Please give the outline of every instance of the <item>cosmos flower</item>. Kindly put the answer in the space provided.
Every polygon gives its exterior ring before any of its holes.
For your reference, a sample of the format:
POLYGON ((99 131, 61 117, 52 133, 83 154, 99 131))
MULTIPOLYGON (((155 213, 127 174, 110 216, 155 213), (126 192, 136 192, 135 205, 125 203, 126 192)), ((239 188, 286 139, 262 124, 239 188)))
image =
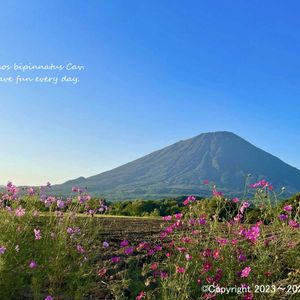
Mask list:
POLYGON ((27 192, 29 196, 33 196, 35 193, 35 191, 33 187, 29 187, 27 190, 27 192))
POLYGON ((283 221, 288 219, 288 216, 285 214, 281 214, 277 217, 279 217, 279 219, 283 221))
POLYGON ((178 273, 182 274, 186 272, 186 269, 182 267, 178 267, 177 265, 176 269, 176 273, 178 273))
POLYGON ((212 190, 212 196, 215 197, 222 197, 224 194, 221 192, 216 190, 218 189, 214 188, 212 190))
POLYGON ((143 291, 141 291, 135 299, 138 300, 140 300, 144 298, 145 296, 145 292, 143 291))
POLYGON ((300 224, 296 221, 294 220, 290 220, 289 222, 289 226, 293 228, 299 228, 300 226, 300 224))
POLYGON ((186 260, 188 261, 192 260, 192 256, 191 255, 187 253, 185 256, 186 260))
POLYGON ((77 252, 82 254, 85 253, 85 249, 81 246, 83 245, 78 244, 76 247, 77 252))
POLYGON ((59 209, 63 209, 65 205, 65 202, 62 200, 58 199, 57 202, 57 206, 59 209))
POLYGON ((120 247, 125 247, 129 245, 129 242, 126 240, 122 240, 120 243, 120 247))
POLYGON ((170 221, 172 218, 172 216, 170 215, 166 216, 164 216, 161 218, 165 221, 170 221))
POLYGON ((107 269, 105 268, 101 268, 98 272, 98 276, 102 277, 107 273, 107 269))
POLYGON ((292 205, 285 205, 283 208, 284 211, 290 213, 292 210, 292 205))
POLYGON ((25 211, 27 211, 21 207, 20 206, 17 210, 16 208, 15 214, 17 217, 21 217, 25 215, 25 211))
POLYGON ((40 229, 34 229, 35 240, 40 240, 42 238, 41 231, 40 229))
POLYGON ((115 264, 120 262, 121 260, 122 259, 118 256, 114 256, 110 259, 111 261, 111 262, 115 264))
POLYGON ((241 272, 241 273, 240 277, 244 278, 248 277, 250 272, 251 272, 251 267, 245 267, 241 272))
POLYGON ((0 255, 3 255, 6 251, 6 247, 2 246, 0 246, 0 255))
POLYGON ((109 247, 109 243, 106 241, 104 241, 102 245, 103 245, 104 248, 108 248, 109 247))
POLYGON ((187 205, 191 203, 192 202, 196 201, 196 197, 191 195, 189 196, 183 201, 183 205, 187 205))
POLYGON ((31 262, 30 260, 29 267, 29 268, 34 269, 38 266, 36 262, 33 260, 31 262))
POLYGON ((133 247, 126 247, 128 248, 124 248, 124 254, 129 255, 133 253, 134 251, 133 247))
POLYGON ((78 188, 74 186, 73 188, 72 186, 72 192, 78 192, 78 188))

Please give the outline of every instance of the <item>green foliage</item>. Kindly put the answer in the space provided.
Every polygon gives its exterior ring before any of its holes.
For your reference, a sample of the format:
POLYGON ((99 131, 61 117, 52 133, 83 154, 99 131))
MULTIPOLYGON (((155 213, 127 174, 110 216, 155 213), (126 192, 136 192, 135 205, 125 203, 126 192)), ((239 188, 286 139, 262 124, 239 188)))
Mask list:
POLYGON ((134 216, 164 216, 173 214, 179 212, 181 212, 184 208, 182 204, 183 197, 177 197, 179 198, 174 198, 158 200, 138 200, 115 202, 110 204, 109 214, 113 215, 134 216))

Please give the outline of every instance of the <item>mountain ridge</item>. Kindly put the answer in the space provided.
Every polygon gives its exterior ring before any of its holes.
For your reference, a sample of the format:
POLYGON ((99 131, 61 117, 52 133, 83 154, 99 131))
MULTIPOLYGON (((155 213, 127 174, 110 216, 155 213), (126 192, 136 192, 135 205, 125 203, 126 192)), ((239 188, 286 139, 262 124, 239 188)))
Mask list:
POLYGON ((60 185, 53 186, 54 191, 64 193, 74 185, 85 187, 93 194, 102 195, 110 199, 145 198, 143 199, 193 194, 201 195, 207 193, 207 187, 202 186, 201 182, 206 179, 215 182, 220 189, 226 192, 241 192, 245 183, 245 177, 248 173, 252 173, 252 180, 267 178, 276 186, 284 186, 292 193, 300 190, 300 170, 284 162, 277 157, 259 148, 233 133, 228 131, 219 131, 215 132, 203 133, 191 138, 182 140, 111 170, 85 178, 81 177, 70 180, 60 185))

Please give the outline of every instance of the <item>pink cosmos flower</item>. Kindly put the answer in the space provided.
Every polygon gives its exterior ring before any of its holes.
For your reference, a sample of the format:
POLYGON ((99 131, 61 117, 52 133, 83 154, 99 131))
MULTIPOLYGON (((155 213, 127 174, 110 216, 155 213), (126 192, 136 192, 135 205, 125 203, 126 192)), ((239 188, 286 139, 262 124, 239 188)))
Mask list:
POLYGON ((292 210, 292 205, 285 205, 283 208, 284 211, 290 213, 292 210))
POLYGON ((176 219, 181 219, 183 216, 183 214, 181 213, 176 213, 175 216, 176 219))
POLYGON ((20 208, 16 209, 15 214, 17 217, 21 217, 25 215, 25 209, 21 208, 23 207, 18 207, 20 208))
POLYGON ((0 248, 0 255, 3 255, 6 251, 6 247, 2 246, 0 248))
POLYGON ((29 268, 34 269, 37 267, 37 263, 33 260, 31 262, 30 260, 29 267, 29 268))
POLYGON ((182 274, 186 272, 186 269, 182 267, 178 267, 177 265, 176 269, 176 273, 178 273, 182 274))
POLYGON ((40 229, 34 229, 34 233, 35 237, 36 240, 40 240, 42 238, 41 231, 40 229))
POLYGON ((224 246, 228 243, 228 239, 224 238, 217 238, 216 241, 220 244, 218 245, 224 246))
POLYGON ((57 206, 59 209, 63 209, 65 205, 65 202, 62 200, 58 199, 57 202, 57 206))
POLYGON ((231 242, 232 245, 237 245, 237 239, 232 239, 231 242))
POLYGON ((74 186, 73 188, 72 186, 72 192, 78 192, 78 188, 74 186))
POLYGON ((239 210, 242 215, 247 207, 248 208, 250 205, 250 203, 249 202, 243 202, 239 210))
POLYGON ((262 180, 261 180, 255 183, 250 185, 250 188, 260 188, 258 187, 264 188, 269 187, 269 189, 273 189, 273 186, 268 182, 264 179, 262 180))
POLYGON ((251 270, 251 267, 246 267, 241 271, 241 275, 239 275, 243 278, 244 278, 248 277, 251 270))
POLYGON ((98 275, 98 276, 102 277, 107 273, 107 269, 105 268, 103 268, 99 270, 98 275))
POLYGON ((185 256, 186 260, 188 261, 192 260, 192 256, 191 255, 187 253, 185 256))
POLYGON ((260 229, 259 225, 255 224, 257 225, 253 226, 248 230, 244 230, 241 232, 242 234, 243 235, 249 240, 254 243, 255 242, 256 242, 260 235, 260 229))
POLYGON ((74 234, 74 229, 70 227, 68 228, 67 229, 67 233, 70 235, 74 234))
POLYGON ((76 246, 77 252, 82 254, 85 253, 85 249, 82 247, 83 246, 79 244, 76 246))
POLYGON ((136 298, 136 300, 140 300, 144 298, 145 296, 146 295, 144 291, 141 291, 136 298))
POLYGON ((192 242, 192 238, 188 237, 182 237, 181 240, 183 243, 191 243, 192 242))
POLYGON ((172 216, 170 215, 166 216, 164 216, 161 218, 165 221, 170 221, 172 218, 172 216))
POLYGON ((33 187, 29 187, 27 191, 27 192, 29 196, 33 196, 35 193, 35 191, 33 187))
POLYGON ((160 277, 161 279, 165 279, 168 278, 168 273, 163 271, 161 272, 160 273, 160 277))
POLYGON ((215 197, 222 197, 224 194, 221 192, 216 190, 216 188, 213 188, 212 191, 212 196, 215 197))
POLYGON ((196 197, 191 195, 192 196, 188 196, 183 202, 183 205, 187 205, 191 203, 192 202, 196 201, 196 197))
POLYGON ((296 221, 294 220, 290 220, 289 222, 289 226, 293 228, 299 228, 300 226, 300 224, 296 221))
POLYGON ((238 203, 239 202, 239 198, 236 197, 232 199, 233 204, 234 203, 238 203))
POLYGON ((218 249, 217 249, 213 251, 213 258, 217 260, 219 258, 220 254, 220 250, 218 249))

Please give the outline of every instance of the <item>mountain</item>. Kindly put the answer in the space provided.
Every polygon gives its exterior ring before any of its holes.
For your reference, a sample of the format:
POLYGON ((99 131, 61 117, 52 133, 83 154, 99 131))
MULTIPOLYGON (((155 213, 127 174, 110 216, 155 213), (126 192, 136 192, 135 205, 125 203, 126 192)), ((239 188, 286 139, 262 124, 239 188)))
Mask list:
POLYGON ((229 193, 241 193, 244 189, 246 176, 250 173, 252 182, 264 178, 272 182, 274 186, 280 188, 284 186, 291 193, 300 191, 300 171, 282 161, 278 158, 258 148, 231 132, 213 132, 201 134, 193 138, 181 141, 109 171, 86 178, 82 177, 68 181, 60 185, 53 186, 53 192, 64 194, 69 194, 72 186, 87 187, 89 193, 103 196, 110 200, 120 199, 140 198, 149 199, 191 194, 204 195, 208 194, 208 188, 202 184, 203 180, 207 179, 216 184, 220 190, 229 193))

